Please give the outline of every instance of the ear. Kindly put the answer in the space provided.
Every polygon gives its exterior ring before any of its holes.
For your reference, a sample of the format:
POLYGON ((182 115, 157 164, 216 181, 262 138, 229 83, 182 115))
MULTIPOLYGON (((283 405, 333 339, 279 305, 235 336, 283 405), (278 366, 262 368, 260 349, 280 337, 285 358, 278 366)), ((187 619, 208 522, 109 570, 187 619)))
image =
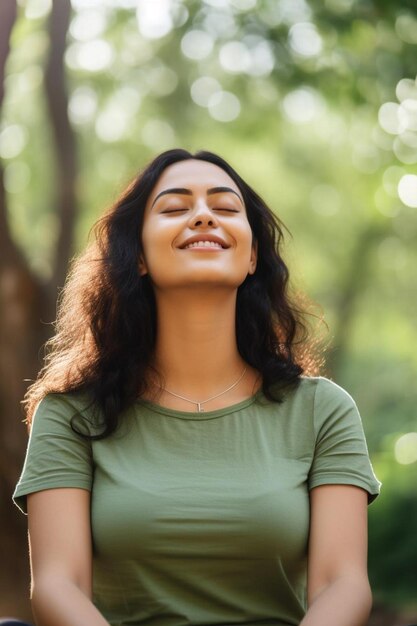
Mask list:
POLYGON ((139 272, 141 276, 143 276, 147 274, 148 272, 144 258, 141 256, 139 260, 139 272))
POLYGON ((252 246, 248 272, 251 276, 255 273, 257 265, 258 244, 257 241, 254 241, 252 246))

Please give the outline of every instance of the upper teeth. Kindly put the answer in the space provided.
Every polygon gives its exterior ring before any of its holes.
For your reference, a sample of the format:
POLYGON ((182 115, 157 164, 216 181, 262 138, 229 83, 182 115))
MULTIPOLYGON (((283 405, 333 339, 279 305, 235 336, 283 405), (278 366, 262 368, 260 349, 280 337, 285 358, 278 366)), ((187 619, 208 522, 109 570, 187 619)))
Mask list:
POLYGON ((211 247, 222 248, 222 246, 220 243, 212 241, 197 241, 187 244, 185 247, 185 249, 193 247, 211 247))

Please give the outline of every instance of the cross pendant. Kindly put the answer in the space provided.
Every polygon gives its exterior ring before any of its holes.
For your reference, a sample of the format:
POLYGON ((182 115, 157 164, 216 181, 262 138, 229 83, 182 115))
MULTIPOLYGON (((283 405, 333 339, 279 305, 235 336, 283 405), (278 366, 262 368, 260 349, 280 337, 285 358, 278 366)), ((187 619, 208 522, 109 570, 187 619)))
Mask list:
POLYGON ((204 412, 204 408, 200 405, 202 404, 198 402, 197 404, 198 408, 198 412, 204 412))

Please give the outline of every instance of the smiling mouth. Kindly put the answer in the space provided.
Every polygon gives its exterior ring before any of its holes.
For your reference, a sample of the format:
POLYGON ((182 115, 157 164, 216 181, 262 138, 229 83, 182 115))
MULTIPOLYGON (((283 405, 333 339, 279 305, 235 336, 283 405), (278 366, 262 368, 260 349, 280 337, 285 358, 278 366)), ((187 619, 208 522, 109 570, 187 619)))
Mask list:
POLYGON ((198 242, 193 242, 184 246, 183 250, 189 249, 193 249, 197 248, 207 250, 211 249, 216 250, 221 250, 225 249, 220 243, 211 241, 196 241, 198 242))

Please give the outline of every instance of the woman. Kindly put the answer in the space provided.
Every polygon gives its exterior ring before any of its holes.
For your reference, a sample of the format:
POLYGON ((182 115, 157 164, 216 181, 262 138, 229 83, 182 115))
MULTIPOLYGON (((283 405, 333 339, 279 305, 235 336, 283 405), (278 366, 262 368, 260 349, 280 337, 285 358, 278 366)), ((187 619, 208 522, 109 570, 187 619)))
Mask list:
POLYGON ((32 576, 32 605, 38 626, 111 626, 222 624, 329 626, 360 626, 366 623, 371 603, 366 564, 366 505, 380 490, 369 461, 360 418, 352 398, 327 378, 303 375, 314 365, 300 311, 288 294, 288 271, 278 251, 282 238, 281 225, 258 196, 223 159, 211 153, 171 150, 155 158, 98 225, 96 241, 73 266, 61 303, 56 336, 52 339, 46 366, 26 397, 29 421, 37 405, 25 466, 14 496, 17 504, 28 511, 32 576))

